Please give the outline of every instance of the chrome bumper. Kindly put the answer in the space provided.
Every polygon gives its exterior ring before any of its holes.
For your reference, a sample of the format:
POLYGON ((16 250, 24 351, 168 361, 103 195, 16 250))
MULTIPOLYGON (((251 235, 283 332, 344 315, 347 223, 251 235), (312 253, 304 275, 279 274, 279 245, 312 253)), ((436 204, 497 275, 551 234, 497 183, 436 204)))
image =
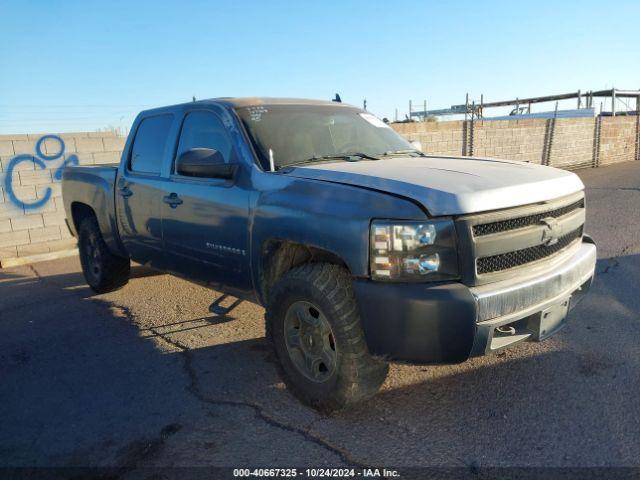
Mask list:
POLYGON ((596 248, 593 243, 583 242, 558 264, 552 265, 548 271, 526 279, 518 278, 492 283, 469 289, 477 304, 477 330, 472 355, 481 355, 526 339, 538 339, 540 332, 536 332, 536 325, 540 325, 540 317, 546 309, 567 301, 569 308, 573 307, 578 299, 588 290, 594 277, 596 260, 596 248), (511 326, 512 334, 506 335, 496 332, 497 327, 511 326))

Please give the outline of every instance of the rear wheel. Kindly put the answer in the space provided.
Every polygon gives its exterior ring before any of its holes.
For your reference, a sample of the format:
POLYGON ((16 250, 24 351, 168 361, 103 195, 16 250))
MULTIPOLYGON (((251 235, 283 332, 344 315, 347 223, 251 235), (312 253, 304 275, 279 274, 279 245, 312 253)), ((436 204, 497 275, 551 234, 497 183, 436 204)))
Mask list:
POLYGON ((78 230, 78 246, 83 273, 88 284, 96 293, 105 293, 119 289, 127 283, 130 275, 130 260, 111 253, 103 239, 95 216, 91 215, 81 220, 78 230))
POLYGON ((376 393, 386 377, 388 364, 372 357, 368 351, 348 271, 338 265, 317 263, 303 265, 287 272, 272 289, 267 310, 267 334, 273 345, 280 362, 283 379, 291 391, 305 403, 322 411, 338 410, 371 397, 376 393))

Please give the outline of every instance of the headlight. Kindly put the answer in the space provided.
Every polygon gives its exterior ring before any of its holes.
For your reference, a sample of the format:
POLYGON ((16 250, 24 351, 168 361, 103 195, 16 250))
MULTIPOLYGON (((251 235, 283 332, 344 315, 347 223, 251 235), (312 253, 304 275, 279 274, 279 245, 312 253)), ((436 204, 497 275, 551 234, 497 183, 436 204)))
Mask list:
POLYGON ((458 278, 458 268, 454 225, 452 220, 447 219, 420 222, 376 220, 372 222, 370 236, 370 266, 372 278, 376 280, 403 282, 436 281, 448 280, 458 278))

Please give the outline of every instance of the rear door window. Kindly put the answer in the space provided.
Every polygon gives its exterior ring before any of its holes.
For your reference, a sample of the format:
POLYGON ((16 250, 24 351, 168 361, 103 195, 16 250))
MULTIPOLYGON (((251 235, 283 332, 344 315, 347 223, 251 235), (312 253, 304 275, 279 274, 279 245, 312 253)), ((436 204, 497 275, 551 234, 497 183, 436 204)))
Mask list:
POLYGON ((130 169, 132 172, 148 174, 160 174, 166 145, 168 138, 169 132, 173 122, 173 115, 169 114, 146 117, 140 124, 137 130, 132 149, 130 164, 130 169))

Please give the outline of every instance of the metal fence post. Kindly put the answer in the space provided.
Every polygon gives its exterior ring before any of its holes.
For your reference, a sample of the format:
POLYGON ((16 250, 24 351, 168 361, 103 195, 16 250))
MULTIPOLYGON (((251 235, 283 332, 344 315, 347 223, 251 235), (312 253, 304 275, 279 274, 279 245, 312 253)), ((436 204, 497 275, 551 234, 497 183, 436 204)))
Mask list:
POLYGON ((636 126, 635 159, 636 161, 640 161, 640 95, 636 99, 636 126))
POLYGON ((465 105, 465 120, 466 122, 468 117, 469 101, 469 95, 467 92, 466 96, 465 105))
POLYGON ((558 107, 558 102, 556 102, 554 116, 546 121, 546 128, 542 156, 542 165, 551 166, 551 159, 553 140, 555 129, 556 120, 558 107))
POLYGON ((598 167, 600 160, 600 148, 601 126, 601 115, 597 115, 595 118, 594 131, 593 149, 592 160, 592 167, 598 167))

